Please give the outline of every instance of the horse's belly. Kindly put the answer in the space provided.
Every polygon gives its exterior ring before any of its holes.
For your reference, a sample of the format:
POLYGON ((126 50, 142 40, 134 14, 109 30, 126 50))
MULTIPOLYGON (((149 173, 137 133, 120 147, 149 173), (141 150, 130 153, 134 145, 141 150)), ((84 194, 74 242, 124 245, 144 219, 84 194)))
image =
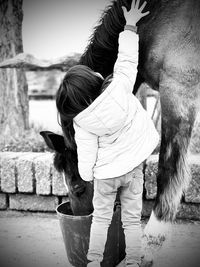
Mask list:
POLYGON ((163 68, 162 66, 163 71, 167 73, 167 75, 171 77, 175 80, 181 84, 186 87, 193 87, 197 86, 200 82, 200 49, 195 51, 192 47, 189 46, 185 49, 181 50, 169 51, 166 55, 163 61, 163 68))
POLYGON ((183 48, 177 47, 172 46, 167 49, 163 49, 154 47, 151 51, 150 49, 147 59, 141 69, 143 73, 143 77, 145 78, 146 82, 150 84, 155 89, 159 90, 159 84, 162 77, 163 72, 169 77, 185 87, 194 87, 200 85, 200 48, 198 49, 193 46, 189 45, 183 48))

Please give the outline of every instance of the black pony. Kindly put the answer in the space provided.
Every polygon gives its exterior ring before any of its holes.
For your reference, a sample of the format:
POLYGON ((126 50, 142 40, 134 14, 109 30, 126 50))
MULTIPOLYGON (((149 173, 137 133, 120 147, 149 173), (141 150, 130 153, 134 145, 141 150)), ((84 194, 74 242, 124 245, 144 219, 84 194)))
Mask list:
MULTIPOLYGON (((153 209, 153 216, 159 221, 173 221, 175 217, 179 203, 183 193, 187 186, 190 178, 187 157, 187 151, 193 126, 199 105, 200 95, 200 33, 199 29, 200 21, 200 0, 147 0, 147 5, 144 11, 150 11, 150 14, 141 19, 138 24, 139 44, 139 59, 137 80, 133 89, 134 95, 142 83, 146 83, 152 88, 160 92, 162 123, 162 127, 161 143, 157 179, 157 195, 153 209)), ((81 58, 80 63, 88 66, 106 77, 112 73, 114 64, 116 60, 118 51, 118 41, 119 33, 124 29, 125 21, 121 6, 124 5, 130 10, 131 0, 116 0, 104 12, 90 40, 89 44, 81 58)), ((72 188, 76 194, 76 202, 82 198, 82 209, 83 213, 88 213, 92 210, 91 202, 92 196, 86 198, 87 189, 92 184, 82 181, 78 173, 76 145, 74 139, 74 130, 72 125, 67 128, 64 126, 64 140, 62 149, 56 149, 54 133, 48 134, 42 134, 53 149, 57 150, 55 161, 56 166, 59 166, 59 170, 64 170, 66 178, 70 184, 73 180, 72 188)), ((141 0, 141 4, 145 1, 141 0)))

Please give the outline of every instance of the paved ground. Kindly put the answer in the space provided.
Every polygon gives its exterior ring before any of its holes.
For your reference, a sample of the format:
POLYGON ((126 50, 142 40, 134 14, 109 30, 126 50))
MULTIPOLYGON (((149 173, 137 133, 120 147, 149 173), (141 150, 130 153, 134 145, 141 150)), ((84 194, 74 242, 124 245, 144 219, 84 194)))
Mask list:
MULTIPOLYGON (((67 259, 58 220, 55 214, 8 212, 0 211, 0 266, 3 267, 57 267, 69 267, 70 265, 67 259)), ((173 227, 171 240, 167 240, 161 250, 157 253, 153 267, 196 267, 200 266, 200 222, 181 222, 173 227)))

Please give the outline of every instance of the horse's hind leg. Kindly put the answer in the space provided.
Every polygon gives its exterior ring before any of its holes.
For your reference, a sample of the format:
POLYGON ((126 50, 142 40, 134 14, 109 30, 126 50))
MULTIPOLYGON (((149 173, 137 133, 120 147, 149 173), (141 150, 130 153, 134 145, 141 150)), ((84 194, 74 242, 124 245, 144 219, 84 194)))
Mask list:
POLYGON ((179 204, 183 193, 187 188, 190 178, 190 174, 187 157, 187 153, 193 127, 197 111, 198 88, 196 87, 190 88, 174 82, 174 80, 165 78, 160 84, 160 94, 162 118, 162 132, 160 152, 157 179, 157 184, 158 190, 154 208, 153 210, 157 219, 164 221, 173 221, 176 215, 179 204))
POLYGON ((192 130, 196 115, 197 109, 198 87, 189 88, 182 85, 167 77, 167 76, 162 79, 160 86, 160 94, 162 118, 162 129, 161 144, 158 168, 157 181, 157 195, 151 216, 145 228, 145 234, 147 238, 148 246, 154 247, 153 253, 161 246, 166 234, 169 233, 170 225, 174 219, 184 190, 186 189, 190 179, 188 162, 187 157, 187 152, 192 130))

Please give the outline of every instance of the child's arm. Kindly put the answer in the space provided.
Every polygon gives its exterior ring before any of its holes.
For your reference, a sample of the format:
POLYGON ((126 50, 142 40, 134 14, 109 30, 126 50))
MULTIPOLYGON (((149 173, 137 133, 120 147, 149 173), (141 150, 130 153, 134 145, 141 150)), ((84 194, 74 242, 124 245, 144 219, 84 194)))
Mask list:
POLYGON ((138 35, 128 30, 123 31, 125 32, 120 33, 119 40, 119 48, 117 60, 114 66, 113 79, 117 79, 122 83, 132 92, 134 83, 135 83, 137 73, 138 57, 138 35))
POLYGON ((132 93, 134 83, 135 83, 137 73, 138 57, 138 43, 139 39, 136 33, 136 23, 143 17, 149 14, 149 12, 141 13, 146 5, 146 1, 139 9, 140 0, 135 1, 133 0, 131 9, 127 13, 126 7, 122 7, 124 15, 126 21, 125 30, 119 34, 119 48, 117 60, 114 66, 113 78, 119 78, 119 81, 123 82, 126 86, 132 93))
POLYGON ((93 179, 93 168, 96 162, 98 147, 98 138, 97 136, 86 131, 80 127, 74 122, 73 124, 75 132, 75 140, 77 145, 78 163, 78 167, 79 173, 82 179, 86 181, 92 181, 93 179))

